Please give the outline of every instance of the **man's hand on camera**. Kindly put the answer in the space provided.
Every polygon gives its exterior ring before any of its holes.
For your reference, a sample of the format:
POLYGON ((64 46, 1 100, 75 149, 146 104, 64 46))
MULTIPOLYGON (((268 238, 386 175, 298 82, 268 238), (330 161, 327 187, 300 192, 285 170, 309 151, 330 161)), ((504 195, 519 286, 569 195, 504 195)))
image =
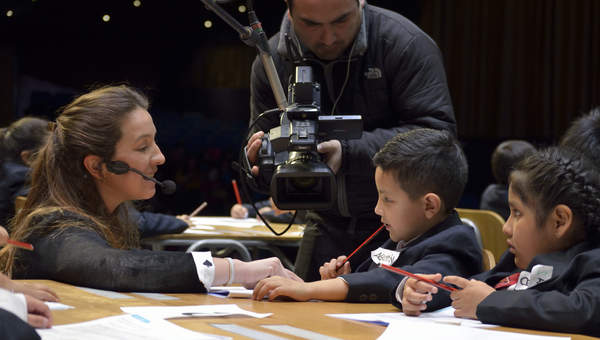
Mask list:
MULTIPOLYGON (((264 135, 264 131, 260 131, 253 134, 249 140, 247 146, 246 150, 248 159, 251 164, 255 164, 257 160, 259 151, 262 143, 262 138, 264 135)), ((258 176, 259 170, 258 166, 253 165, 251 171, 254 176, 258 176)))
POLYGON ((323 142, 317 145, 317 151, 325 155, 325 160, 327 164, 336 175, 341 166, 342 160, 342 154, 341 143, 337 140, 328 140, 330 141, 323 142))

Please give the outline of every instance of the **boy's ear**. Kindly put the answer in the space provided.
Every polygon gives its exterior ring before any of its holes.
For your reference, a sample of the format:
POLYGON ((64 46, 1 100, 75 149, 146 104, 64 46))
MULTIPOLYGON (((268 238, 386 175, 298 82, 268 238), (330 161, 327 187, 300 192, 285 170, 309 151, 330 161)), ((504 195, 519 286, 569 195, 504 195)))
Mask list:
POLYGON ((440 198, 437 194, 433 193, 428 193, 423 196, 423 200, 425 217, 429 219, 430 219, 436 215, 441 209, 442 203, 440 198))
POLYGON ((102 167, 102 163, 103 163, 102 159, 98 156, 94 155, 88 155, 84 158, 83 162, 84 166, 89 173, 96 179, 101 179, 104 177, 104 173, 102 167))
POLYGON ((558 239, 562 239, 566 236, 572 231, 573 221, 573 215, 572 211, 568 206, 563 204, 558 204, 553 210, 551 215, 552 221, 552 232, 554 236, 558 239))

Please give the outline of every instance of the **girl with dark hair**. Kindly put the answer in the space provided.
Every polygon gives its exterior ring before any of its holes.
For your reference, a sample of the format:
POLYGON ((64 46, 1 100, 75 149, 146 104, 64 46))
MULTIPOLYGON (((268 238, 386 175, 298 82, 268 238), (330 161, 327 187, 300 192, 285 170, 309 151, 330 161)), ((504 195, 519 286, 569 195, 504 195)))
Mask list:
POLYGON ((166 161, 155 141, 156 130, 148 110, 148 100, 132 88, 123 85, 102 88, 80 96, 63 109, 45 146, 41 149, 32 166, 31 189, 23 208, 12 222, 12 238, 34 244, 35 252, 25 252, 9 247, 0 252, 0 262, 5 272, 12 273, 14 278, 49 279, 94 288, 125 291, 203 292, 213 284, 238 283, 251 287, 260 279, 275 274, 295 278, 294 274, 283 268, 278 259, 272 258, 247 263, 230 259, 212 258, 209 252, 182 253, 139 250, 139 232, 129 217, 127 205, 130 200, 150 199, 155 193, 155 184, 134 172, 114 173, 109 170, 112 161, 121 161, 151 177, 156 173, 157 167, 166 161))
POLYGON ((0 130, 0 225, 6 226, 9 219, 13 217, 14 213, 15 199, 18 196, 25 196, 27 193, 26 181, 30 170, 29 166, 33 160, 35 154, 42 145, 45 144, 48 134, 47 129, 48 121, 43 119, 31 117, 25 117, 14 122, 9 126, 0 130))
MULTIPOLYGON (((600 336, 600 250, 599 245, 600 225, 600 174, 590 162, 566 149, 551 148, 545 151, 536 153, 517 164, 510 177, 509 196, 510 216, 503 228, 509 248, 492 270, 475 276, 470 280, 455 276, 446 276, 443 281, 457 285, 460 289, 451 293, 452 305, 455 309, 455 316, 478 319, 483 322, 512 327, 527 328, 600 336)), ((438 289, 425 283, 408 279, 402 299, 402 307, 405 314, 418 315, 423 308, 421 303, 426 302, 432 309, 439 308, 427 293, 436 293, 438 289)), ((435 280, 440 280, 441 274, 428 276, 435 280)))

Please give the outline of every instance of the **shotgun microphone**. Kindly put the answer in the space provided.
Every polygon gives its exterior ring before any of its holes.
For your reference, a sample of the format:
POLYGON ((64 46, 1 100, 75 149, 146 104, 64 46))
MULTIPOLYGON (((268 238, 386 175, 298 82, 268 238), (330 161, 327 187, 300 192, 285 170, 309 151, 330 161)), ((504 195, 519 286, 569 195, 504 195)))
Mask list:
POLYGON ((176 190, 176 184, 174 181, 170 180, 159 181, 151 177, 147 176, 140 171, 134 168, 129 167, 127 163, 120 161, 109 161, 111 162, 106 162, 106 166, 109 171, 115 174, 121 175, 126 173, 130 171, 134 172, 138 174, 146 180, 151 181, 155 183, 160 186, 162 193, 168 195, 173 194, 176 190))

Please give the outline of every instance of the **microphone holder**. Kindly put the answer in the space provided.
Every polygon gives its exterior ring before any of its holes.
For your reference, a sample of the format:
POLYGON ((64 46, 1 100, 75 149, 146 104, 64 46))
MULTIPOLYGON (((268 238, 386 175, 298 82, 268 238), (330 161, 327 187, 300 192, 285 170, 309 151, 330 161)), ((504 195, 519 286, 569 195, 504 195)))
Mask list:
MULTIPOLYGON (((246 45, 257 48, 271 88, 273 92, 279 110, 285 114, 288 103, 276 69, 272 57, 267 37, 253 9, 252 0, 247 0, 248 15, 251 26, 244 26, 218 5, 215 0, 201 0, 207 8, 212 11, 230 26, 238 33, 240 38, 246 45)), ((249 168, 245 169, 236 163, 240 171, 245 173, 244 180, 239 181, 242 183, 242 192, 245 197, 249 199, 258 215, 265 224, 275 235, 279 236, 286 233, 290 229, 297 214, 297 211, 288 226, 281 232, 276 232, 269 224, 257 209, 254 201, 248 192, 247 183, 248 180, 245 176, 252 178, 249 168)))
POLYGON ((260 22, 257 17, 253 9, 252 0, 248 0, 248 13, 250 26, 244 26, 218 5, 215 0, 201 0, 207 8, 212 11, 224 21, 238 33, 241 40, 247 45, 258 49, 260 58, 262 62, 268 79, 277 103, 278 108, 283 112, 288 105, 286 97, 276 70, 269 47, 268 40, 260 22))

